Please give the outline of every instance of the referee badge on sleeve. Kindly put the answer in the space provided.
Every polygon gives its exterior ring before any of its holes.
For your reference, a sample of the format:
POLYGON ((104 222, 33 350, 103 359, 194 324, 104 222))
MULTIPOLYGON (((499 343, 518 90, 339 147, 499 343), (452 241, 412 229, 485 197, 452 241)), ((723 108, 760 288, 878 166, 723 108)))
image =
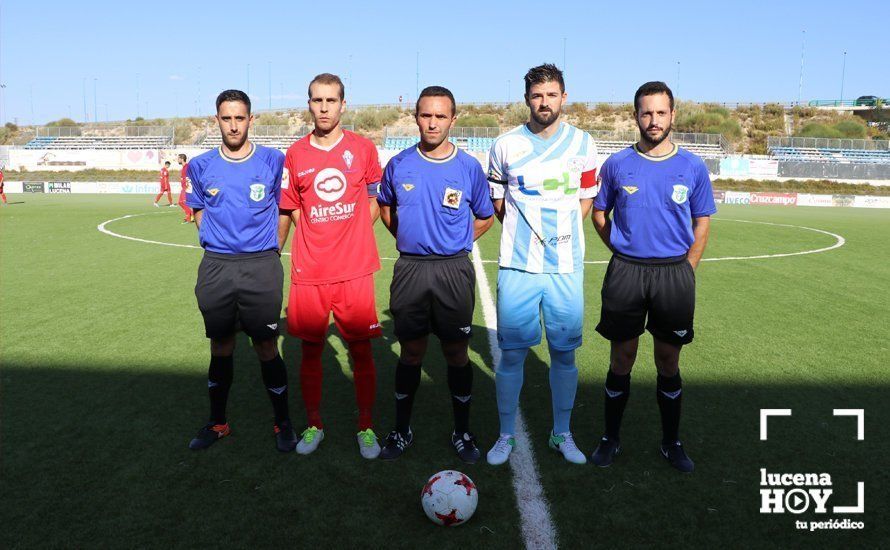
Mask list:
POLYGON ((462 195, 462 191, 448 187, 446 187, 445 190, 442 205, 454 209, 458 209, 460 205, 462 195))

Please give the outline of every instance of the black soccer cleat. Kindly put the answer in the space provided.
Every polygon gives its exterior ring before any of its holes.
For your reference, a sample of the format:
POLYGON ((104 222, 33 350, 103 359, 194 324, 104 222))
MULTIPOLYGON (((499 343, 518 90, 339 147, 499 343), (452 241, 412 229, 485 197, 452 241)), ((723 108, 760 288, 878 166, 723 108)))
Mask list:
POLYGON ((293 452, 297 445, 298 439, 292 424, 290 420, 284 420, 279 424, 275 424, 273 427, 276 440, 276 446, 279 451, 284 452, 293 452))
POLYGON ((404 452, 413 442, 413 432, 409 429, 407 436, 405 436, 395 429, 387 435, 384 446, 380 453, 379 458, 383 460, 393 460, 399 458, 404 452))
POLYGON ((189 448, 193 450, 201 450, 206 449, 221 438, 228 436, 231 432, 228 423, 224 424, 217 424, 209 423, 200 429, 196 436, 189 442, 189 448))
POLYGON ((469 432, 465 432, 461 434, 453 433, 451 437, 451 441, 459 458, 464 462, 470 464, 474 464, 481 458, 481 453, 477 446, 475 437, 469 432))
POLYGON ((597 466, 603 468, 611 466, 615 458, 620 452, 620 441, 616 439, 612 439, 605 435, 603 435, 598 445, 591 456, 592 462, 597 466))
POLYGON ((668 445, 662 444, 660 448, 662 456, 669 462, 671 466, 683 473, 692 473, 694 470, 694 462, 688 456, 684 450, 681 441, 677 441, 668 445))

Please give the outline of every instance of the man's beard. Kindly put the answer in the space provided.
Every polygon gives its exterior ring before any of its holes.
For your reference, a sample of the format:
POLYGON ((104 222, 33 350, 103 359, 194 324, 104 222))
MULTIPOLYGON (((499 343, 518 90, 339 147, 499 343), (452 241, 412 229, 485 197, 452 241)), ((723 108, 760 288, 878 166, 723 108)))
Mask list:
POLYGON ((533 120, 538 124, 542 126, 548 126, 558 120, 560 114, 560 110, 552 111, 547 111, 543 112, 537 111, 532 110, 530 113, 533 120))
POLYGON ((232 136, 228 134, 224 134, 224 141, 226 145, 229 149, 234 151, 239 149, 243 146, 246 141, 248 136, 246 132, 236 136, 232 136))
POLYGON ((668 124, 659 137, 654 139, 650 137, 648 133, 644 129, 640 128, 640 132, 641 140, 642 141, 651 148, 653 148, 657 146, 665 140, 670 135, 672 128, 672 124, 668 124))

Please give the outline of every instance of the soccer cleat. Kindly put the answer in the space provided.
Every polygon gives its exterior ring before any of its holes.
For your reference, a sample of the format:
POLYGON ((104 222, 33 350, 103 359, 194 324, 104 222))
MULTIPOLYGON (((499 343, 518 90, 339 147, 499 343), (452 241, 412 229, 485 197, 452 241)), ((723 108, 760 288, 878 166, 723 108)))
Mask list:
POLYGON ((396 430, 392 431, 387 437, 383 448, 379 456, 384 460, 393 460, 399 457, 404 453, 405 449, 413 443, 413 433, 410 428, 406 437, 396 430))
POLYGON ((293 452, 297 444, 297 436, 293 427, 289 420, 285 420, 280 423, 273 426, 276 442, 277 449, 282 452, 293 452))
POLYGON ((375 432, 370 428, 357 433, 357 440, 361 456, 367 459, 375 459, 381 454, 381 448, 378 442, 375 432))
POLYGON ((191 223, 191 222, 187 220, 184 220, 180 223, 183 224, 187 224, 191 223))
POLYGON ((490 465, 500 465, 506 462, 515 446, 515 439, 512 435, 506 434, 501 434, 499 438, 491 449, 487 452, 487 460, 490 465))
POLYGON ((559 434, 554 434, 551 432, 548 443, 551 448, 561 453, 567 461, 576 464, 585 464, 587 460, 583 452, 580 451, 574 441, 571 432, 566 432, 559 434))
POLYGON ((456 451, 459 458, 464 462, 470 464, 475 464, 482 455, 476 444, 476 439, 470 432, 466 432, 459 434, 453 432, 451 439, 452 444, 456 451))
POLYGON ((157 202, 154 202, 153 205, 155 208, 159 208, 159 206, 157 202))
POLYGON ((193 450, 201 450, 206 449, 221 438, 228 436, 231 432, 228 423, 224 424, 215 424, 209 423, 200 429, 196 436, 189 442, 189 448, 193 450))
POLYGON ((605 435, 604 434, 591 457, 592 461, 596 466, 604 468, 611 466, 614 461, 614 459, 620 452, 620 442, 616 439, 612 439, 605 435))
POLYGON ((667 445, 662 444, 660 448, 662 456, 669 462, 672 467, 684 473, 692 473, 694 470, 694 462, 688 456, 684 450, 681 441, 675 441, 673 444, 667 445))
POLYGON ((178 207, 177 205, 170 203, 172 204, 168 204, 168 207, 174 208, 178 207))
POLYGON ((300 439, 296 446, 296 452, 303 455, 307 455, 315 451, 324 437, 324 430, 311 425, 301 433, 300 439))

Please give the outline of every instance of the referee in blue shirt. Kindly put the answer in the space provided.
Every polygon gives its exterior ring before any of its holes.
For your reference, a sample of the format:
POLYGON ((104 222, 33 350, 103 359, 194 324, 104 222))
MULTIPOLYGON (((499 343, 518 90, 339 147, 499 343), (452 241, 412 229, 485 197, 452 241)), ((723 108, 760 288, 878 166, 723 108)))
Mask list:
POLYGON ((683 472, 693 472, 694 464, 684 450, 678 436, 682 394, 679 359, 682 346, 692 342, 695 301, 695 272, 708 240, 710 217, 716 210, 707 168, 700 158, 678 147, 668 139, 675 114, 672 91, 663 82, 648 82, 638 89, 634 97, 635 115, 641 139, 633 146, 611 155, 601 168, 599 192, 594 202, 594 225, 601 238, 613 253, 603 284, 601 318, 596 330, 611 342, 610 366, 605 385, 605 432, 592 458, 596 466, 609 467, 620 450, 619 428, 629 394, 631 372, 637 353, 639 337, 646 328, 653 336, 655 365, 657 369, 657 402, 660 410, 663 435, 660 451, 673 467, 683 472))
POLYGON ((481 457, 474 436, 468 431, 473 372, 468 355, 475 298, 475 272, 468 256, 474 242, 492 226, 494 213, 486 176, 477 160, 459 149, 447 139, 456 118, 456 105, 452 93, 444 87, 432 86, 422 90, 416 105, 416 118, 421 138, 420 143, 403 151, 391 159, 385 168, 378 197, 383 223, 395 237, 400 256, 394 267, 390 307, 401 349, 395 380, 396 427, 388 436, 379 458, 396 459, 413 441, 410 418, 414 397, 420 382, 422 362, 431 332, 439 338, 447 366, 447 378, 452 397, 454 420, 452 443, 460 459, 473 464, 481 457))
POLYGON ((253 119, 249 97, 238 89, 221 92, 216 101, 217 119, 222 136, 222 145, 195 158, 188 164, 186 186, 186 204, 193 209, 201 246, 206 250, 199 268, 195 292, 210 343, 211 356, 208 377, 210 408, 209 421, 190 442, 190 449, 205 449, 231 432, 226 416, 226 406, 233 375, 233 356, 236 332, 241 329, 250 337, 261 364, 262 377, 274 409, 276 445, 281 452, 294 451, 297 441, 289 416, 286 368, 278 352, 277 341, 282 299, 283 273, 279 252, 282 245, 278 240, 279 204, 284 156, 280 151, 252 144, 247 136, 253 119))

